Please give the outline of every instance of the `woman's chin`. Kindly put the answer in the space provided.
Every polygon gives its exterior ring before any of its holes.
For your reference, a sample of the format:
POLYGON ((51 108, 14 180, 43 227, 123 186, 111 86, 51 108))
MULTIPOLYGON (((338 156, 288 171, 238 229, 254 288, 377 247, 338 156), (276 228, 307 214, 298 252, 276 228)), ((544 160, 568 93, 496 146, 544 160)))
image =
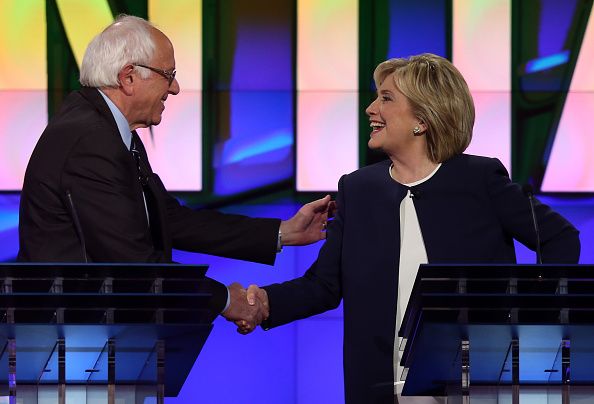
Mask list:
POLYGON ((372 138, 371 137, 368 141, 368 147, 373 150, 377 150, 381 149, 381 147, 376 139, 372 138))

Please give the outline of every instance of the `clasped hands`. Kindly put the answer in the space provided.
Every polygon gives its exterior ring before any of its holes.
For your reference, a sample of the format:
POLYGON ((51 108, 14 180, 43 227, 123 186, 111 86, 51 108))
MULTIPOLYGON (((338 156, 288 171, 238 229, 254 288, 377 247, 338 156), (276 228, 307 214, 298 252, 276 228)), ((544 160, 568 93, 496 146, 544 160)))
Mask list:
MULTIPOLYGON (((311 202, 302 206, 299 210, 291 219, 281 222, 280 227, 283 245, 306 245, 325 239, 328 220, 332 218, 336 207, 335 203, 328 194, 323 198, 311 202)), ((232 283, 228 288, 230 295, 230 304, 222 314, 228 321, 232 321, 238 326, 237 331, 242 334, 249 334, 259 325, 269 317, 269 303, 266 291, 255 285, 250 285, 246 291, 240 283, 232 283)))
POLYGON ((268 297, 266 291, 260 288, 256 285, 250 285, 248 289, 244 289, 242 285, 238 283, 232 283, 228 288, 230 295, 230 303, 228 307, 222 314, 228 321, 232 321, 238 326, 237 331, 242 334, 247 334, 253 331, 259 325, 269 317, 269 306, 268 297))

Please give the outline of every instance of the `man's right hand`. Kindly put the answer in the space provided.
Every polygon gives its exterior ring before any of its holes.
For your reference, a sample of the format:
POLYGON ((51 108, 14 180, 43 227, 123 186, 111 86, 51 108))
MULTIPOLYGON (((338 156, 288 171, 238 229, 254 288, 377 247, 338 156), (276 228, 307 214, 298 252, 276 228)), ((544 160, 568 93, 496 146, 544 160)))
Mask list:
POLYGON ((264 304, 259 298, 261 290, 265 294, 266 292, 255 285, 251 285, 249 292, 238 283, 232 283, 228 288, 230 295, 230 302, 229 307, 221 314, 229 321, 233 321, 238 327, 237 331, 243 334, 250 333, 263 321, 269 317, 267 296, 264 304))
MULTIPOLYGON (((262 321, 267 319, 269 314, 269 304, 267 292, 256 285, 253 284, 248 287, 246 294, 246 300, 249 305, 255 307, 261 307, 261 309, 266 314, 262 321)), ((238 327, 237 331, 242 334, 247 334, 253 331, 254 329, 249 323, 245 321, 240 320, 234 322, 238 327)))

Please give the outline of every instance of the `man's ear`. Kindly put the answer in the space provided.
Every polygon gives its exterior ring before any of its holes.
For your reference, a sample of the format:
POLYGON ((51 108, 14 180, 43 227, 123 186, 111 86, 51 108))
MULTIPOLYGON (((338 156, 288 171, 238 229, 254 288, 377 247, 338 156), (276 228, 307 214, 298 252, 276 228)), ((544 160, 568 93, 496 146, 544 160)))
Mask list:
POLYGON ((118 80, 121 88, 125 95, 129 96, 134 94, 134 84, 138 78, 135 74, 134 70, 134 66, 130 64, 123 66, 118 75, 118 80))

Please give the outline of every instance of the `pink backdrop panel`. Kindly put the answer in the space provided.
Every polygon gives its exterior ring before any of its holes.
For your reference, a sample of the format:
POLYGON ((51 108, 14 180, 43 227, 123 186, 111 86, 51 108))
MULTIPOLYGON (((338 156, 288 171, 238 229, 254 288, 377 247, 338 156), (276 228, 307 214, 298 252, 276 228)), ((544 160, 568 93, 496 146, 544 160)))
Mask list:
POLYGON ((0 109, 2 113, 0 117, 0 190, 20 190, 22 186, 24 175, 28 161, 35 145, 47 123, 47 91, 22 90, 20 91, 0 91, 0 109))

